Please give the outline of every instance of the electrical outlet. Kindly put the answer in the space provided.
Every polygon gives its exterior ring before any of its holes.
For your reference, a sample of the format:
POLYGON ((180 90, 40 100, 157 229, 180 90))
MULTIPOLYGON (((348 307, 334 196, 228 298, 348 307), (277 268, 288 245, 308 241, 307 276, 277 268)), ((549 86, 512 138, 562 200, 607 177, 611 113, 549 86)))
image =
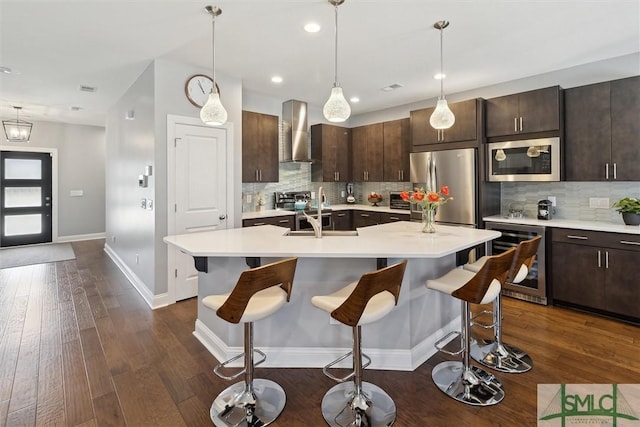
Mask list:
POLYGON ((147 199, 146 208, 148 210, 153 210, 153 200, 149 199, 147 199))
POLYGON ((609 209, 610 207, 610 199, 605 197, 603 198, 589 198, 589 206, 590 208, 599 209, 609 209))
POLYGON ((246 197, 246 203, 250 203, 252 202, 252 198, 251 194, 247 194, 246 197))
POLYGON ((142 209, 146 209, 147 207, 147 200, 143 198, 143 199, 140 200, 140 206, 142 209))
POLYGON ((554 196, 548 196, 547 199, 552 202, 552 206, 555 207, 556 205, 556 197, 554 196))

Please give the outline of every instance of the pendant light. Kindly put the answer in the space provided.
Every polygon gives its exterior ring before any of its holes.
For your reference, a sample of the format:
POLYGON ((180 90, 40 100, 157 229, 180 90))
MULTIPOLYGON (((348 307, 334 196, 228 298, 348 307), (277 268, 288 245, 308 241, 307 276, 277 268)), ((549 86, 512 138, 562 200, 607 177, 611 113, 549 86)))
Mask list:
POLYGON ((443 83, 444 78, 443 67, 443 30, 449 25, 449 21, 438 21, 434 24, 434 28, 440 30, 440 96, 438 99, 436 107, 430 118, 430 125, 435 129, 449 129, 455 122, 455 117, 453 113, 449 108, 446 100, 444 96, 443 83))
POLYGON ((219 126, 225 124, 228 116, 226 110, 220 101, 220 97, 215 78, 215 18, 223 12, 220 8, 213 6, 206 6, 205 9, 212 17, 212 75, 213 81, 212 88, 207 101, 200 111, 200 118, 205 124, 213 126, 219 126))
POLYGON ((28 143, 30 139, 30 135, 33 124, 19 119, 19 113, 22 107, 15 106, 13 107, 16 111, 16 120, 3 120, 2 122, 7 140, 9 142, 15 142, 28 143))
POLYGON ((338 82, 338 6, 342 4, 345 0, 327 0, 335 7, 335 33, 334 66, 334 82, 330 97, 324 106, 323 111, 324 117, 331 122, 343 122, 347 120, 352 112, 349 104, 345 98, 341 87, 338 82))

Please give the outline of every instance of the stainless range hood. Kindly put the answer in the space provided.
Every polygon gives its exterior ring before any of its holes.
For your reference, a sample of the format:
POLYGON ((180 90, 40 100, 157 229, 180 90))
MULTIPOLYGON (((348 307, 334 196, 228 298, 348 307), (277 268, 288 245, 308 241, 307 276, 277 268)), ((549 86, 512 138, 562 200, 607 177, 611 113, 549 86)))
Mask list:
POLYGON ((310 162, 312 161, 309 155, 308 142, 307 119, 307 105, 305 102, 296 100, 289 100, 283 103, 282 117, 283 145, 283 155, 282 162, 310 162))

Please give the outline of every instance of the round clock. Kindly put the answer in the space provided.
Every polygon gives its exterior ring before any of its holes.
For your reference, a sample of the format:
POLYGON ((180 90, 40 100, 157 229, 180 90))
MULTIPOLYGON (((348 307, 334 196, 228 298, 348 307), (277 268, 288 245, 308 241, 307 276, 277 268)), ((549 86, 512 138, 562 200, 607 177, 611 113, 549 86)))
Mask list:
MULTIPOLYGON (((201 74, 192 75, 186 82, 185 87, 185 93, 189 101, 196 107, 201 108, 204 106, 213 87, 213 80, 208 76, 201 74)), ((216 87, 219 93, 219 88, 216 83, 216 87)))

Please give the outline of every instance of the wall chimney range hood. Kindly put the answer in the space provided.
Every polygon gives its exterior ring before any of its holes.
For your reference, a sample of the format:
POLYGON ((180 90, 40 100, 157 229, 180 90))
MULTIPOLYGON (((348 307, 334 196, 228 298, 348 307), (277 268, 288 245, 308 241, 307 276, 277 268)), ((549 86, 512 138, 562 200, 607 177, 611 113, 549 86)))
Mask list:
POLYGON ((306 102, 295 100, 289 100, 283 103, 282 118, 283 144, 283 155, 282 162, 312 162, 309 153, 308 145, 307 106, 306 102))

